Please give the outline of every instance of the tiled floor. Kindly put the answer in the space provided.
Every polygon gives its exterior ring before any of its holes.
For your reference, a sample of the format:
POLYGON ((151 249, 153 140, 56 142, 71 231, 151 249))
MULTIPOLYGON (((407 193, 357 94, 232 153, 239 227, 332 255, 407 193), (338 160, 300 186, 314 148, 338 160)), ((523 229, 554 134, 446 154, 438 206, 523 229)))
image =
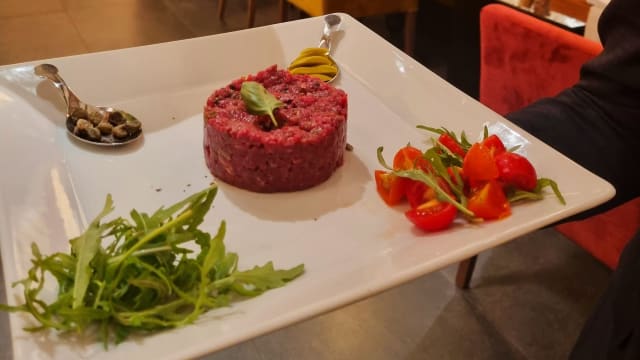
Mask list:
MULTIPOLYGON (((470 291, 459 291, 452 285, 456 267, 446 268, 374 297, 205 357, 209 360, 238 359, 554 359, 565 359, 582 325, 607 282, 609 271, 581 249, 554 231, 547 229, 528 235, 481 255, 470 291)), ((0 65, 181 39, 241 29, 246 23, 244 1, 229 1, 224 23, 216 19, 217 0, 2 0, 0 7, 0 65)), ((257 1, 257 26, 277 22, 277 0, 257 1)), ((0 359, 11 358, 10 343, 5 335, 8 331, 6 313, 0 315, 0 359)), ((384 20, 364 19, 365 23, 384 34, 384 20)), ((6 300, 4 287, 0 286, 0 301, 6 300)))

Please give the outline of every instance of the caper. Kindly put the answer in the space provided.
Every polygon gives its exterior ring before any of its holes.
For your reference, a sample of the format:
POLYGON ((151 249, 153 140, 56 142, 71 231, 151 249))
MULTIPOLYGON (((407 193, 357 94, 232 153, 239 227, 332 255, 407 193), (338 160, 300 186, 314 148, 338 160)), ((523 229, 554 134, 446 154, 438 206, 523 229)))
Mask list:
POLYGON ((90 140, 95 141, 99 141, 101 138, 101 132, 95 127, 91 127, 87 129, 87 138, 90 140))
POLYGON ((68 117, 68 119, 73 126, 75 127, 76 124, 79 118, 73 117, 72 115, 68 117))
POLYGON ((117 111, 115 111, 111 113, 108 120, 111 124, 115 126, 123 124, 126 120, 121 112, 117 111))
POLYGON ((118 139, 122 139, 127 137, 129 134, 126 128, 126 125, 124 124, 120 124, 122 125, 115 126, 112 131, 113 136, 118 139))
POLYGON ((141 128, 141 122, 138 120, 134 118, 130 118, 126 120, 125 125, 126 129, 131 133, 133 133, 140 130, 141 128))
POLYGON ((81 118, 86 119, 88 118, 88 114, 86 110, 81 108, 76 108, 70 115, 70 116, 74 121, 74 122, 81 118))
POLYGON ((74 130, 74 134, 78 135, 82 137, 86 136, 88 129, 93 127, 91 123, 86 119, 80 118, 82 119, 78 119, 75 125, 74 130))
POLYGON ((98 112, 95 112, 89 113, 88 120, 95 126, 96 126, 105 119, 105 113, 97 111, 98 112))
POLYGON ((108 135, 112 133, 113 127, 108 121, 102 121, 97 127, 100 132, 104 135, 108 135))
POLYGON ((78 119, 74 128, 74 134, 80 137, 88 139, 94 141, 98 141, 101 139, 101 135, 100 130, 93 126, 89 120, 85 119, 78 119))

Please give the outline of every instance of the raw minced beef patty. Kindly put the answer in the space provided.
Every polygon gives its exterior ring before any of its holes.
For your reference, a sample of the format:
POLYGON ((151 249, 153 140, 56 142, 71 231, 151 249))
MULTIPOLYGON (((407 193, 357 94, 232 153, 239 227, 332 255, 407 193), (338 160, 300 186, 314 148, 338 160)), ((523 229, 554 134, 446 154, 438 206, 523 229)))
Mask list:
POLYGON ((323 182, 342 164, 346 142, 347 116, 347 96, 345 92, 314 78, 304 75, 294 75, 273 66, 258 73, 234 81, 226 87, 217 90, 208 98, 204 111, 204 151, 207 166, 216 178, 238 187, 257 192, 285 192, 306 189, 323 182), (270 117, 264 115, 253 115, 248 113, 241 98, 240 89, 243 81, 257 81, 285 105, 274 111, 279 126, 272 129, 270 117))

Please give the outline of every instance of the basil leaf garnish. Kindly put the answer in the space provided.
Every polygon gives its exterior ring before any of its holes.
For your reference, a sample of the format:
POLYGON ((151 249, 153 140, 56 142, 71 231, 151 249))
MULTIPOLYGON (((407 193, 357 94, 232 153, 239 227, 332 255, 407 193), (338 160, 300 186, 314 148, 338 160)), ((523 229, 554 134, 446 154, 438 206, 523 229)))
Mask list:
POLYGON ((268 115, 271 119, 275 127, 279 127, 275 118, 274 113, 275 109, 284 105, 283 103, 265 89, 260 83, 253 81, 244 81, 241 87, 240 93, 243 101, 248 112, 254 115, 268 115))

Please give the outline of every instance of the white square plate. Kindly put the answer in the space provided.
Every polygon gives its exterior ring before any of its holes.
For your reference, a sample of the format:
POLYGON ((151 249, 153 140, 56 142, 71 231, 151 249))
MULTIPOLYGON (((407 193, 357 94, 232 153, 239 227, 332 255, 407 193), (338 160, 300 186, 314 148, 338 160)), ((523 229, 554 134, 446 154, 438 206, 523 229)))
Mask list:
MULTIPOLYGON (((225 241, 229 250, 239 253, 241 270, 272 260, 280 268, 305 263, 306 274, 284 287, 205 315, 194 325, 133 339, 104 351, 102 345, 47 333, 28 334, 21 329, 31 319, 21 314, 10 315, 13 349, 16 358, 104 359, 137 358, 174 359, 203 355, 353 302, 436 270, 598 204, 614 196, 613 187, 524 132, 458 90, 347 15, 343 15, 344 30, 333 50, 342 72, 335 85, 347 91, 349 98, 348 140, 355 149, 346 155, 345 164, 327 182, 307 191, 284 194, 255 194, 223 184, 204 228, 213 233, 222 218, 229 224, 225 241), (484 124, 504 124, 530 141, 526 151, 541 176, 557 180, 568 203, 563 207, 552 195, 541 201, 515 206, 512 216, 501 221, 472 226, 461 224, 438 234, 425 234, 415 230, 398 209, 385 206, 376 193, 372 172, 379 167, 375 149, 382 144, 388 155, 408 142, 420 145, 430 136, 414 127, 419 123, 479 135, 484 124)), ((9 303, 21 302, 21 290, 10 288, 11 282, 25 277, 31 255, 29 245, 35 241, 43 253, 68 250, 67 239, 78 234, 101 209, 107 192, 113 194, 117 215, 127 215, 132 208, 150 212, 207 186, 212 181, 202 157, 202 109, 210 92, 243 75, 256 72, 274 64, 285 66, 301 49, 318 43, 323 24, 320 17, 207 37, 129 49, 47 60, 57 66, 69 85, 86 101, 126 109, 139 117, 145 128, 144 140, 122 149, 93 148, 71 140, 65 132, 63 102, 51 84, 32 75, 33 63, 0 68, 0 244, 9 303)))

